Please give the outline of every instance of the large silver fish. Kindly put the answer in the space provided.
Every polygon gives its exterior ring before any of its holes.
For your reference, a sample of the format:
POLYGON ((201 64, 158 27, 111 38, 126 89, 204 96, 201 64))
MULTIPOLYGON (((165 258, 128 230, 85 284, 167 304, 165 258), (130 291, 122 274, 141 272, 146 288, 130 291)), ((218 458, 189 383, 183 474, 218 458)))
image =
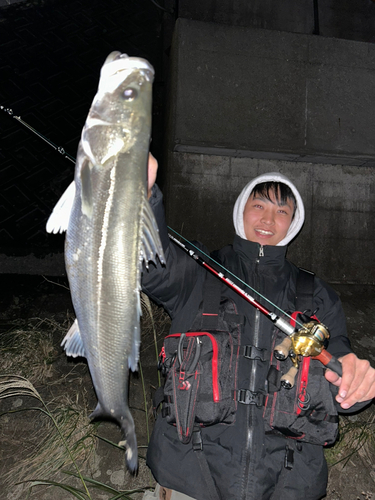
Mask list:
POLYGON ((99 403, 91 417, 114 419, 121 426, 128 468, 134 472, 137 468, 137 446, 134 423, 128 407, 128 384, 129 366, 133 371, 137 368, 140 340, 140 282, 142 262, 156 261, 156 255, 162 263, 164 259, 156 222, 147 199, 147 164, 150 138, 153 68, 146 60, 113 52, 107 58, 101 70, 99 85, 84 126, 78 150, 74 181, 68 188, 56 206, 47 223, 47 231, 56 233, 66 230, 65 259, 75 313, 77 318, 63 341, 68 356, 86 356, 99 403))

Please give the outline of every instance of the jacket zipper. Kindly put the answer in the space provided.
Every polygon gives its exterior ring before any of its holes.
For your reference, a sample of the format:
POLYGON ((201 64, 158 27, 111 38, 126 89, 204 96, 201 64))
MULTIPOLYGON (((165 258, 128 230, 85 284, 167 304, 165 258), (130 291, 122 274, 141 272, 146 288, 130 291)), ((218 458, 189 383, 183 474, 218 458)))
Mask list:
MULTIPOLYGON (((246 500, 248 491, 252 451, 254 438, 254 412, 255 410, 253 405, 248 405, 247 412, 247 420, 248 424, 246 442, 246 455, 244 479, 243 483, 244 487, 241 499, 246 500)), ((255 314, 254 331, 252 345, 259 346, 260 315, 260 311, 256 310, 255 314)), ((261 257, 264 257, 264 252, 263 245, 260 246, 254 274, 257 278, 254 287, 259 290, 259 280, 258 267, 261 257)), ((252 360, 252 365, 250 383, 249 387, 250 391, 255 392, 256 370, 256 360, 252 360)))
POLYGON ((258 258, 257 258, 256 262, 258 265, 260 261, 260 257, 264 257, 264 249, 263 245, 260 245, 258 254, 258 258))

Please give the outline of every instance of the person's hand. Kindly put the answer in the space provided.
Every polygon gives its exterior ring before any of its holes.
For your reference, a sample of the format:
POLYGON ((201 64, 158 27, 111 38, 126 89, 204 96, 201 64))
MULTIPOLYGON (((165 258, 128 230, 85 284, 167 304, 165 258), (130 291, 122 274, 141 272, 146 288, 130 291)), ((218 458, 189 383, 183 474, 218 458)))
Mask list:
POLYGON ((328 381, 334 385, 339 387, 338 395, 336 397, 336 401, 341 404, 342 409, 347 409, 356 403, 370 400, 375 397, 375 370, 370 365, 369 361, 360 359, 355 354, 351 353, 338 359, 342 364, 342 377, 330 370, 326 370, 325 376, 328 381))
POLYGON ((150 199, 151 195, 151 191, 153 186, 155 183, 157 174, 158 164, 158 163, 154 156, 150 153, 149 152, 148 165, 148 199, 150 199))

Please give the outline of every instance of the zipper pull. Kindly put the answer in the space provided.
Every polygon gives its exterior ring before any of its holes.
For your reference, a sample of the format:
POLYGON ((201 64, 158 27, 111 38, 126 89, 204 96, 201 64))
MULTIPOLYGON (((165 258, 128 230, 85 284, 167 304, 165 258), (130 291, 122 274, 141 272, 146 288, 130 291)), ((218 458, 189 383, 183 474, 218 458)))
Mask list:
POLYGON ((264 250, 263 245, 260 245, 259 252, 258 256, 260 257, 264 257, 264 250))

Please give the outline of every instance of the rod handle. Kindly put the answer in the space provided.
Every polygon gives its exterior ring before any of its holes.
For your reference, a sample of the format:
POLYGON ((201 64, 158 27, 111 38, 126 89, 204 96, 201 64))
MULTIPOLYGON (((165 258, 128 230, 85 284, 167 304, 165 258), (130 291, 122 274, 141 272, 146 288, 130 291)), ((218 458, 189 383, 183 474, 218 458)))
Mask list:
POLYGON ((333 356, 327 351, 324 348, 321 353, 317 356, 313 358, 318 360, 324 365, 331 370, 337 374, 341 377, 342 375, 342 365, 338 359, 333 356))

